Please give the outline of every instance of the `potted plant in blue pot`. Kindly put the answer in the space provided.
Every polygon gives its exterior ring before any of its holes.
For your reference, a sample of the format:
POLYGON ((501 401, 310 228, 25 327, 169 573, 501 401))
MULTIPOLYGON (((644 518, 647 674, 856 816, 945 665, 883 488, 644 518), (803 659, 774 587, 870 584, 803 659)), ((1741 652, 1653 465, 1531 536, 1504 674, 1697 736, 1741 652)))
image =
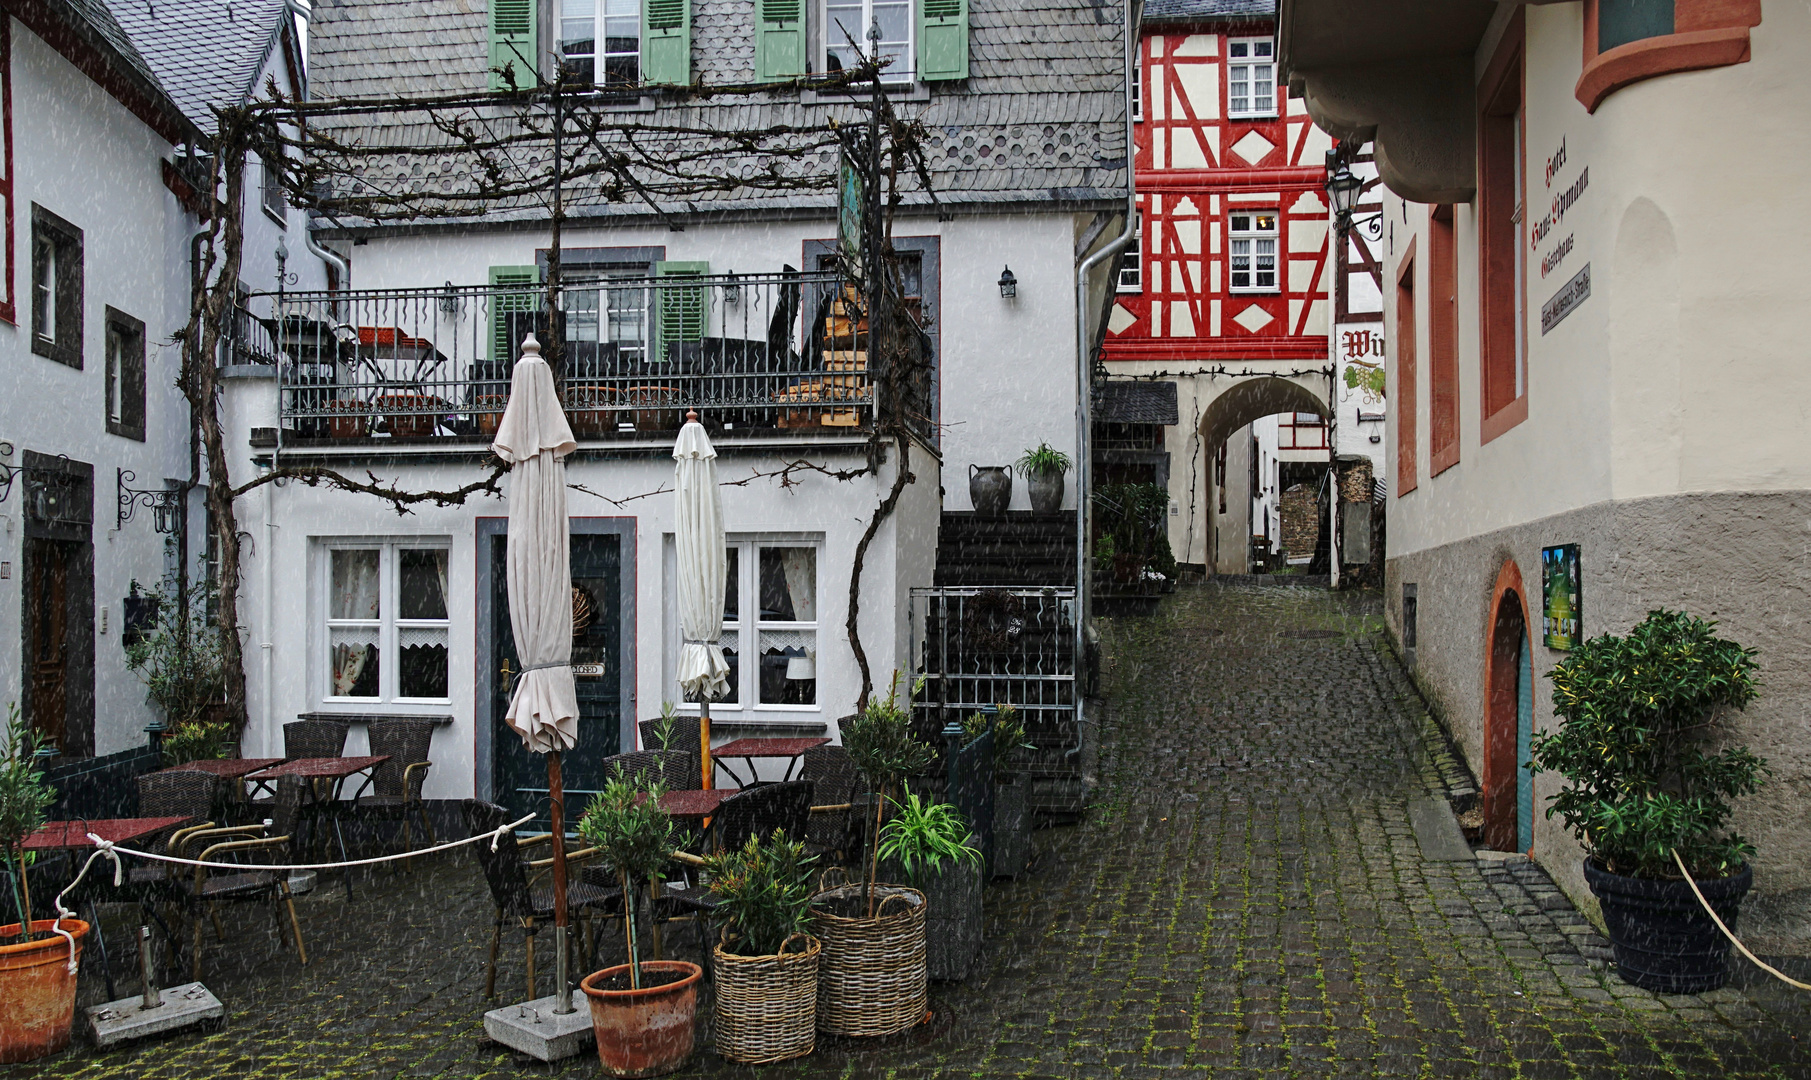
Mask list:
POLYGON ((1681 863, 1723 922, 1733 929, 1742 898, 1752 883, 1753 846, 1729 826, 1732 799, 1758 790, 1766 772, 1766 762, 1743 746, 1722 745, 1725 718, 1757 696, 1755 650, 1714 635, 1715 624, 1683 613, 1655 610, 1623 637, 1604 634, 1575 649, 1551 674, 1559 729, 1534 737, 1531 770, 1559 772, 1567 783, 1552 799, 1546 815, 1558 814, 1586 847, 1585 878, 1601 906, 1621 977, 1635 985, 1661 993, 1697 993, 1721 987, 1728 978, 1729 942, 1703 909, 1681 872, 1681 863))

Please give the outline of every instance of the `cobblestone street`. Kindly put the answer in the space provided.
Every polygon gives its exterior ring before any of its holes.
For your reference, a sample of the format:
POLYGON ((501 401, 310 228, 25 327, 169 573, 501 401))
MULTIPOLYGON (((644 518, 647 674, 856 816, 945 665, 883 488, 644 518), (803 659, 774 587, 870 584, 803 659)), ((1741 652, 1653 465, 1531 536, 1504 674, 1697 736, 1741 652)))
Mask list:
MULTIPOLYGON (((1408 818, 1411 803, 1465 783, 1383 641, 1376 596, 1291 587, 1207 585, 1183 590, 1152 620, 1117 620, 1107 628, 1105 684, 1112 696, 1100 735, 1099 790, 1084 823, 1042 830, 1034 873, 988 890, 988 949, 981 973, 963 985, 933 985, 934 1022, 882 1046, 823 1039, 814 1057, 762 1070, 764 1076, 1206 1077, 1215 1079, 1288 1077, 1803 1077, 1811 1074, 1802 1005, 1764 988, 1664 999, 1624 985, 1604 966, 1608 946, 1526 859, 1426 859, 1408 818)), ((548 1069, 483 1040, 480 1018, 490 904, 473 861, 463 852, 410 873, 368 876, 352 906, 332 879, 298 904, 313 963, 305 968, 279 946, 272 912, 255 906, 228 913, 228 944, 210 944, 204 980, 229 1006, 224 1028, 100 1054, 83 1044, 49 1061, 0 1069, 0 1077, 410 1077, 597 1075, 594 1055, 548 1069)), ((522 992, 520 935, 505 939, 502 1001, 522 992)), ((708 1032, 686 1076, 740 1073, 709 1050, 708 1032)))

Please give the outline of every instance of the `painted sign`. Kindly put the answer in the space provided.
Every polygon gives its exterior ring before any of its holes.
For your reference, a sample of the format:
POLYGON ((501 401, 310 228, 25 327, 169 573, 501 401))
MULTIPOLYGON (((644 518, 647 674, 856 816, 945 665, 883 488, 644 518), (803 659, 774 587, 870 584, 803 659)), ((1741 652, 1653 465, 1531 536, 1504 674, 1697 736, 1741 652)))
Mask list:
POLYGON ((1544 643, 1551 648, 1569 651, 1582 643, 1582 597, 1580 575, 1579 544, 1547 546, 1542 549, 1544 643))
POLYGON ((1541 329, 1544 336, 1580 306, 1591 294, 1591 268, 1589 262, 1548 301, 1543 306, 1541 312, 1541 329))
POLYGON ((861 266, 864 213, 866 206, 866 187, 863 175, 846 151, 842 154, 838 180, 838 249, 844 266, 853 270, 861 266))

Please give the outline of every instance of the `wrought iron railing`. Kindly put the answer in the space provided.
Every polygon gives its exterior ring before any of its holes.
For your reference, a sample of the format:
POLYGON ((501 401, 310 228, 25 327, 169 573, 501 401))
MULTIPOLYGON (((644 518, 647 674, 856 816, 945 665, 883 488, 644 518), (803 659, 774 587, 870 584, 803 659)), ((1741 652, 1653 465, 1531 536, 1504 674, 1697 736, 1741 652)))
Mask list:
POLYGON ((1073 739, 1076 700, 1075 595, 1074 588, 1038 588, 939 587, 911 589, 910 612, 915 670, 925 683, 915 700, 916 724, 922 736, 937 737, 945 723, 997 704, 1011 704, 1022 713, 1030 741, 1040 746, 1068 745, 1073 739))
POLYGON ((223 363, 276 365, 285 440, 490 438, 506 404, 513 361, 531 331, 552 361, 568 419, 580 439, 677 429, 687 409, 696 408, 713 427, 740 429, 864 429, 872 423, 877 396, 868 360, 867 322, 858 293, 833 272, 744 275, 671 275, 580 281, 564 285, 555 320, 548 317, 544 288, 526 271, 520 279, 481 286, 252 295, 225 339, 223 363), (550 347, 555 332, 563 337, 558 351, 550 347))

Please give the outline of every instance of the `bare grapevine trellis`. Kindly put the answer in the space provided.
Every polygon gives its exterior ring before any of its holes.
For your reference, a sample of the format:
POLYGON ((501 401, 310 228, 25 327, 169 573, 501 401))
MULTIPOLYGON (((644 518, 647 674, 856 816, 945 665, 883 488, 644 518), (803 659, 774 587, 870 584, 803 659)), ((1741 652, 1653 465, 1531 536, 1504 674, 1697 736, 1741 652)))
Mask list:
MULTIPOLYGON (((560 232, 572 205, 636 202, 678 229, 675 213, 698 211, 697 199, 790 193, 828 194, 836 184, 836 161, 845 154, 868 166, 862 301, 869 319, 870 372, 892 407, 875 412, 864 466, 840 470, 801 458, 724 483, 734 487, 768 479, 787 489, 806 473, 845 482, 876 473, 889 443, 897 457, 896 475, 858 541, 851 573, 846 631, 862 675, 861 708, 874 684, 857 629, 862 571, 867 549, 911 482, 910 444, 928 433, 929 353, 924 331, 904 305, 891 237, 895 213, 905 198, 900 177, 935 204, 918 122, 899 116, 878 88, 878 67, 869 62, 842 73, 781 83, 662 88, 683 122, 651 123, 608 110, 599 96, 560 81, 502 93, 294 101, 269 84, 265 99, 221 110, 198 189, 204 226, 178 378, 205 456, 204 491, 219 578, 216 629, 221 637, 227 713, 238 730, 246 723, 246 685, 239 615, 242 539, 236 500, 266 484, 288 481, 374 497, 404 515, 417 505, 454 506, 480 495, 498 495, 506 466, 492 458, 486 475, 454 489, 417 491, 367 471, 363 479, 318 465, 289 465, 275 459, 257 477, 233 482, 219 409, 221 336, 236 314, 244 243, 245 160, 251 152, 273 167, 290 202, 345 227, 477 218, 501 211, 545 211, 551 238, 544 307, 553 328, 560 315, 560 232), (711 125, 702 117, 718 99, 754 101, 788 89, 857 90, 865 83, 873 93, 850 97, 844 122, 726 129, 711 125)), ((612 497, 576 483, 573 488, 620 506, 669 489, 612 497)), ((554 329, 548 358, 558 366, 564 335, 554 329)))

